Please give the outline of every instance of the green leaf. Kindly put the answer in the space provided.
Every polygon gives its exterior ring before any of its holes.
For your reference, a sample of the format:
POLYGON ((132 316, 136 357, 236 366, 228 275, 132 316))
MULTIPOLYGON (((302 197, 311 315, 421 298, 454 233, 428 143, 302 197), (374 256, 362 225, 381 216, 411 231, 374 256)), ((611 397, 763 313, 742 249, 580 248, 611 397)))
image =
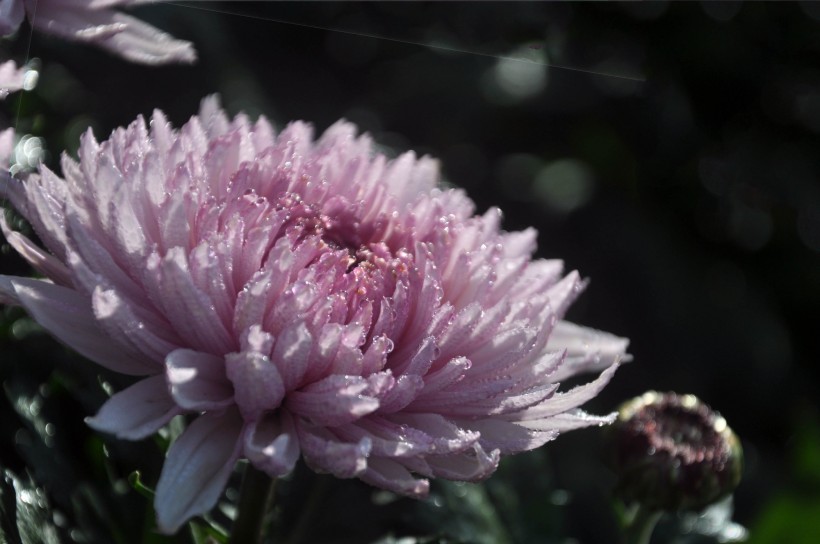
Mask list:
POLYGON ((128 481, 132 488, 140 494, 150 500, 153 500, 155 493, 152 489, 143 484, 140 478, 141 476, 140 471, 133 471, 128 477, 128 481))
POLYGON ((20 542, 24 544, 60 544, 57 528, 52 523, 52 515, 44 492, 38 488, 29 480, 22 480, 9 470, 5 470, 0 485, 0 542, 20 542))
POLYGON ((223 532, 206 522, 204 523, 196 521, 191 521, 189 525, 193 539, 196 544, 227 544, 229 540, 229 536, 223 532))
POLYGON ((791 450, 791 475, 795 483, 768 502, 752 529, 749 544, 814 544, 820 541, 820 422, 813 418, 806 417, 797 423, 791 450))
POLYGON ((792 463, 795 479, 804 486, 812 486, 816 489, 820 488, 820 425, 813 421, 803 421, 798 424, 793 443, 792 463))
POLYGON ((513 540, 504 525, 484 484, 475 484, 442 480, 435 483, 436 492, 432 495, 433 503, 439 507, 434 510, 423 510, 418 513, 422 517, 430 517, 429 521, 443 534, 461 541, 479 544, 505 544, 513 540))
POLYGON ((792 495, 784 495, 771 500, 752 529, 748 544, 815 544, 820 541, 820 497, 809 499, 792 495))

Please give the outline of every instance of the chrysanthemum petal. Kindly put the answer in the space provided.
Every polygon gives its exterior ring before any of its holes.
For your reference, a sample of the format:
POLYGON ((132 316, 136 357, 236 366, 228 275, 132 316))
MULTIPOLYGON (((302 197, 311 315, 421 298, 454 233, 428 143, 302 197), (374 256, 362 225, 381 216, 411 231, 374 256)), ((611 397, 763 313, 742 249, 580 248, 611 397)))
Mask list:
MULTIPOLYGON (((25 78, 26 69, 17 67, 16 63, 12 59, 0 64, 0 100, 5 99, 10 92, 16 91, 22 89, 25 78)), ((8 14, 7 4, 11 4, 12 10, 15 4, 19 4, 19 2, 4 2, 0 7, 0 36, 4 35, 10 32, 8 29, 14 25, 14 20, 8 20, 17 18, 15 13, 8 14)), ((7 129, 3 132, 12 136, 14 133, 13 129, 7 129)), ((22 17, 22 9, 19 10, 20 20, 22 17)))
POLYGON ((42 281, 32 280, 24 278, 11 278, 10 283, 14 290, 13 297, 45 328, 53 335, 76 351, 103 366, 120 373, 139 376, 155 373, 160 369, 149 360, 142 360, 131 357, 118 345, 104 334, 96 322, 89 300, 73 290, 42 281))
POLYGON ((147 64, 161 64, 171 62, 192 62, 196 60, 196 54, 191 43, 173 38, 166 33, 131 16, 107 9, 101 9, 105 4, 101 3, 95 8, 85 3, 67 3, 62 0, 39 0, 29 15, 32 25, 39 30, 69 39, 94 43, 132 61, 147 64))
POLYGON ((364 418, 352 424, 341 426, 334 428, 334 432, 346 441, 357 442, 365 438, 369 439, 371 444, 371 455, 387 457, 401 457, 414 456, 432 451, 436 445, 434 438, 415 428, 405 425, 399 425, 388 420, 376 417, 364 418))
POLYGON ((251 421, 258 419, 264 411, 278 408, 285 396, 286 390, 280 373, 277 367, 268 356, 259 353, 245 351, 237 353, 228 354, 225 358, 225 367, 227 376, 233 384, 235 393, 234 398, 244 418, 251 421))
POLYGON ((424 388, 425 384, 422 376, 411 374, 405 374, 397 378, 393 387, 383 395, 379 396, 379 412, 383 414, 388 414, 397 412, 403 409, 411 403, 419 394, 424 388))
POLYGON ((180 407, 190 410, 216 410, 230 406, 233 402, 234 391, 226 375, 224 358, 210 354, 187 349, 177 349, 168 354, 165 360, 166 366, 166 376, 171 395, 180 407))
POLYGON ((271 355, 271 361, 277 366, 286 390, 291 390, 300 384, 308 369, 309 361, 308 357, 313 347, 313 339, 304 322, 298 322, 288 327, 279 334, 271 355))
POLYGON ((574 409, 596 396, 611 379, 619 365, 616 363, 605 370, 594 380, 586 384, 578 386, 569 391, 555 394, 540 404, 514 414, 509 414, 508 418, 513 420, 526 421, 545 418, 574 409))
POLYGON ((62 5, 58 0, 44 0, 32 8, 32 12, 29 17, 34 28, 66 38, 74 40, 91 42, 105 39, 125 29, 125 25, 112 19, 112 12, 84 10, 79 6, 62 5))
POLYGON ((177 247, 170 250, 156 265, 159 275, 159 292, 162 296, 161 303, 169 320, 182 337, 189 338, 194 347, 212 353, 223 353, 230 352, 238 346, 216 314, 213 302, 193 283, 188 267, 188 261, 182 249, 177 247))
POLYGON ((366 471, 359 476, 362 480, 378 487, 389 490, 402 495, 418 498, 426 496, 429 491, 429 480, 416 478, 401 464, 389 459, 381 457, 375 457, 370 460, 366 471))
POLYGON ((277 415, 270 415, 264 418, 248 424, 245 432, 244 445, 244 452, 250 462, 258 468, 273 477, 283 476, 293 470, 301 452, 299 445, 299 441, 292 418, 288 412, 283 410, 277 415))
POLYGON ((4 2, 0 3, 0 36, 5 36, 14 33, 22 22, 25 14, 23 2, 13 1, 11 2, 4 2))
POLYGON ((9 245, 13 248, 37 270, 58 284, 64 286, 69 286, 72 284, 71 275, 67 268, 60 260, 44 251, 33 243, 30 239, 18 232, 11 229, 6 220, 4 210, 0 207, 0 229, 9 245))
POLYGON ((522 426, 532 430, 565 432, 571 430, 593 426, 599 426, 607 425, 615 421, 617 417, 617 411, 604 416, 596 416, 579 409, 575 409, 543 419, 539 419, 516 422, 522 426))
POLYGON ((466 373, 471 367, 473 363, 464 357, 458 357, 451 360, 434 372, 428 373, 424 378, 425 382, 424 395, 432 395, 451 385, 463 380, 466 373))
POLYGON ((242 422, 238 413, 232 410, 225 413, 207 414, 198 417, 171 446, 168 452, 156 490, 154 505, 157 513, 157 523, 161 532, 168 534, 173 533, 191 517, 206 512, 212 508, 221 494, 239 456, 241 448, 240 436, 242 431, 242 422))
POLYGON ((558 430, 552 429, 542 432, 538 429, 533 429, 514 423, 498 419, 483 419, 472 421, 464 421, 463 425, 473 431, 480 433, 480 442, 482 446, 490 450, 497 449, 503 454, 509 454, 532 450, 542 445, 558 436, 558 430))
POLYGON ((191 42, 176 39, 166 33, 131 16, 120 13, 115 13, 112 18, 114 22, 127 25, 124 30, 102 41, 99 45, 134 62, 155 65, 175 62, 192 63, 197 60, 197 54, 191 42))
POLYGON ((130 347, 132 352, 140 356, 159 363, 163 362, 168 354, 177 346, 154 333, 152 324, 140 318, 124 297, 114 289, 98 285, 91 294, 92 310, 99 326, 107 332, 109 336, 119 339, 130 347))
POLYGON ((628 362, 632 357, 625 353, 630 341, 625 338, 621 338, 606 332, 577 325, 560 319, 556 324, 551 333, 548 344, 548 349, 555 350, 566 350, 566 360, 551 378, 556 381, 585 372, 599 371, 617 362, 628 362))
POLYGON ((435 413, 411 413, 404 412, 396 414, 391 414, 388 421, 420 431, 433 439, 433 451, 440 454, 445 453, 453 453, 463 451, 472 446, 479 438, 479 433, 460 427, 451 420, 435 413))
POLYGON ((331 427, 351 422, 375 411, 379 406, 379 400, 364 394, 368 382, 358 376, 350 376, 332 375, 325 379, 307 386, 301 390, 289 392, 286 403, 288 409, 318 425, 331 427))
POLYGON ((124 390, 113 395, 101 408, 95 416, 85 420, 87 424, 98 431, 110 433, 122 439, 137 440, 150 436, 167 423, 181 411, 168 392, 164 376, 158 375, 142 380, 124 390))
POLYGON ((479 481, 485 478, 495 471, 500 460, 500 451, 496 449, 487 453, 477 442, 465 451, 453 454, 429 456, 426 460, 436 476, 452 480, 463 481, 479 481))
POLYGON ((329 473, 341 478, 352 478, 360 475, 367 469, 369 456, 372 445, 369 439, 365 437, 355 442, 346 442, 339 439, 321 426, 315 426, 305 423, 298 423, 297 430, 301 449, 306 461, 317 470, 329 473))
POLYGON ((63 205, 66 195, 65 183, 58 177, 44 166, 40 168, 39 175, 32 174, 23 182, 16 179, 5 180, 0 186, 0 195, 8 197, 16 209, 23 214, 31 224, 43 244, 59 259, 64 259, 67 242, 66 228, 63 205))

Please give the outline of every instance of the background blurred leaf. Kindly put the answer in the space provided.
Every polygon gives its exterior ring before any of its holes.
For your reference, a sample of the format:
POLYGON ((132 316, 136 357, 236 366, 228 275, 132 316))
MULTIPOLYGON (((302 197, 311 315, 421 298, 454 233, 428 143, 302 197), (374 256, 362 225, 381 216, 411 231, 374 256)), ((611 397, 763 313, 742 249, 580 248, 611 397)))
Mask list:
POLYGON ((791 445, 792 457, 791 466, 795 480, 801 488, 812 490, 820 494, 820 422, 804 416, 804 419, 798 422, 796 431, 791 445))
POLYGON ((785 495, 777 497, 770 501, 753 527, 749 544, 815 544, 820 541, 820 497, 803 497, 795 495, 785 495))
POLYGON ((30 544, 58 544, 62 541, 58 536, 58 532, 52 521, 52 514, 44 491, 33 484, 30 479, 20 479, 10 470, 4 470, 2 480, 0 480, 0 542, 30 544))
POLYGON ((799 420, 794 436, 790 443, 791 462, 790 467, 791 484, 770 500, 765 506, 753 527, 749 544, 812 544, 820 542, 820 421, 813 415, 809 416, 804 413, 799 420))

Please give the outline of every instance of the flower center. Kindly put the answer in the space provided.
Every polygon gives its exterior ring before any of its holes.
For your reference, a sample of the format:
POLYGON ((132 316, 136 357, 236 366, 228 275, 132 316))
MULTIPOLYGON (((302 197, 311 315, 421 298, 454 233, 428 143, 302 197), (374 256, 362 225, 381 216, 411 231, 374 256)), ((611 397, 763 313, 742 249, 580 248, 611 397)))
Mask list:
POLYGON ((641 428, 651 448, 676 456, 688 463, 710 458, 720 454, 723 442, 714 425, 715 417, 704 404, 688 407, 682 405, 679 397, 667 397, 661 403, 643 407, 635 416, 634 425, 641 428))
POLYGON ((699 509, 730 492, 738 484, 742 462, 742 455, 738 441, 722 417, 692 395, 661 394, 650 392, 627 403, 621 408, 619 419, 613 429, 615 441, 615 463, 619 473, 619 493, 628 500, 637 500, 655 508, 670 510, 683 509, 699 509))

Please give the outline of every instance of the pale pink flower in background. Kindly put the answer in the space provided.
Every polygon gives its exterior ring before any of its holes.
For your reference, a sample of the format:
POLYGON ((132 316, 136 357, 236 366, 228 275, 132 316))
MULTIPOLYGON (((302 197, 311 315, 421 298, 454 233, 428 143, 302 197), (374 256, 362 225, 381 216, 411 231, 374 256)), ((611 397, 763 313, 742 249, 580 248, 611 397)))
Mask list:
POLYGON ((0 64, 0 100, 4 99, 12 92, 22 89, 24 84, 26 69, 17 67, 16 63, 12 60, 9 60, 4 63, 0 64))
MULTIPOLYGON (((19 69, 13 60, 9 60, 4 63, 0 64, 0 100, 4 99, 12 92, 22 89, 24 82, 26 72, 25 68, 19 69)), ((14 147, 15 133, 14 129, 10 127, 0 131, 0 172, 8 172, 14 147)))
POLYGON ((200 113, 176 132, 157 110, 148 127, 142 117, 99 144, 89 132, 82 139, 78 162, 63 156, 63 180, 45 167, 24 181, 8 180, 0 191, 33 226, 47 251, 1 222, 7 241, 48 279, 0 276, 0 301, 19 305, 60 340, 107 369, 139 377, 137 383, 114 395, 88 424, 127 440, 148 437, 180 413, 198 416, 169 449, 154 502, 161 531, 173 532, 192 516, 208 511, 216 502, 240 457, 274 477, 291 472, 300 455, 314 470, 363 481, 407 496, 425 496, 431 477, 478 482, 494 472, 501 456, 536 448, 567 430, 611 422, 614 416, 594 417, 579 409, 609 382, 628 341, 561 320, 584 284, 576 272, 562 275, 562 261, 534 259, 536 231, 503 232, 498 208, 474 216, 474 205, 461 190, 439 188, 437 161, 407 153, 389 160, 350 124, 339 121, 314 142, 310 126, 296 121, 276 136, 266 119, 227 118, 213 97, 204 101, 200 113), (561 392, 559 382, 582 371, 602 371, 595 381, 561 392))
POLYGON ((0 172, 4 173, 8 172, 10 166, 11 158, 14 149, 15 137, 15 132, 13 128, 8 128, 0 132, 0 172))
POLYGON ((118 11, 112 8, 154 2, 158 0, 0 0, 0 35, 7 35, 16 31, 26 16, 34 29, 71 40, 94 44, 131 61, 146 64, 161 64, 173 62, 189 63, 196 60, 196 53, 191 42, 176 39, 164 32, 136 18, 118 11))

